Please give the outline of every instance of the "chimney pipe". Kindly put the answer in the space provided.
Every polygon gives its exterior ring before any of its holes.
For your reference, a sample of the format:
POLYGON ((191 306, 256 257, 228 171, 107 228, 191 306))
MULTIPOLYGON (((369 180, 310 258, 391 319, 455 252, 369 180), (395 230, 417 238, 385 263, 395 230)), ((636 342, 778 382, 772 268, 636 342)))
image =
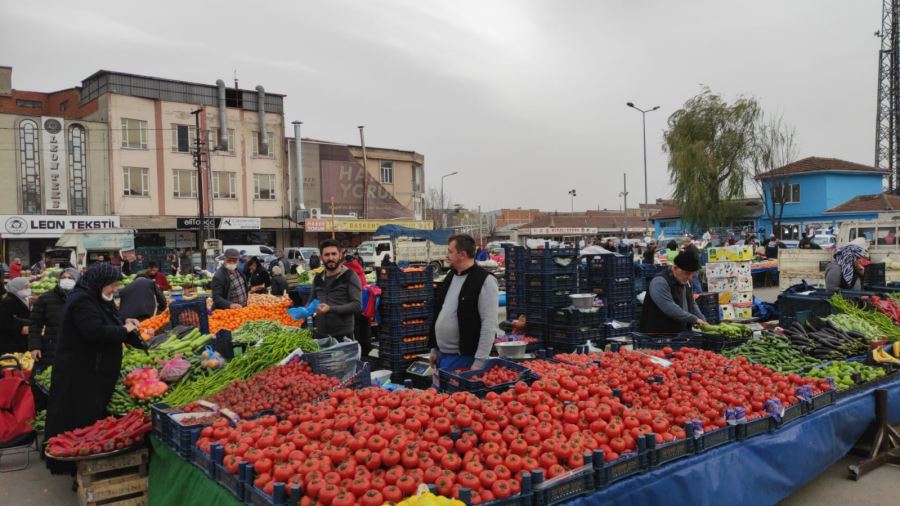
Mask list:
POLYGON ((218 121, 219 127, 217 143, 217 149, 228 151, 227 121, 226 102, 226 87, 223 80, 219 79, 216 83, 218 90, 218 104, 219 116, 218 121))
POLYGON ((258 147, 259 155, 268 155, 268 141, 265 126, 265 88, 261 85, 257 85, 255 89, 256 89, 258 95, 257 99, 257 103, 259 134, 258 147))
POLYGON ((295 182, 297 189, 297 201, 298 209, 305 210, 304 180, 302 160, 301 121, 293 121, 295 143, 294 147, 295 169, 295 182))

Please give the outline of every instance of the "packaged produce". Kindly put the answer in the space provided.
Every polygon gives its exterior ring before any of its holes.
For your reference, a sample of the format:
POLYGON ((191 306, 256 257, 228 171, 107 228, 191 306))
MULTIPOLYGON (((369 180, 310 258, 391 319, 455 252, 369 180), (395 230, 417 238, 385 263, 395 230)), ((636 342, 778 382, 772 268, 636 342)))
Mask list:
POLYGON ((183 353, 178 353, 176 356, 168 360, 159 360, 158 363, 161 367, 159 374, 160 379, 168 383, 173 383, 182 378, 187 372, 191 366, 190 362, 182 358, 183 353))
POLYGON ((209 369, 220 369, 225 367, 225 360, 219 353, 213 350, 211 346, 207 345, 201 354, 200 366, 209 369))
POLYGON ((144 440, 144 435, 150 432, 152 428, 149 418, 141 411, 135 410, 118 419, 110 417, 100 420, 89 426, 66 432, 48 439, 46 452, 51 456, 64 458, 83 457, 109 452, 130 447, 144 440))
POLYGON ((29 352, 24 352, 22 353, 3 354, 13 356, 16 360, 10 358, 0 359, 0 366, 15 366, 17 361, 22 370, 28 371, 32 370, 34 363, 33 358, 29 352))
POLYGON ((127 375, 123 382, 124 386, 129 387, 129 394, 134 397, 140 400, 145 400, 161 396, 168 390, 168 385, 159 378, 157 370, 153 368, 136 369, 127 375))

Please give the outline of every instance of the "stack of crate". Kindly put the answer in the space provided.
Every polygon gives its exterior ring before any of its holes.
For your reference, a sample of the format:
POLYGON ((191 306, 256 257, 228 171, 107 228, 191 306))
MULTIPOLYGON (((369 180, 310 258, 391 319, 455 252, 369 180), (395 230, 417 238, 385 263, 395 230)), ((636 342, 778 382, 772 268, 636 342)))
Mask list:
POLYGON ((147 504, 148 476, 148 463, 149 453, 147 449, 143 448, 113 456, 88 460, 78 461, 76 467, 76 475, 77 493, 81 504, 86 505, 113 504, 147 504))
POLYGON ((571 248, 527 249, 525 277, 526 281, 525 310, 528 335, 547 341, 550 337, 551 315, 559 308, 571 306, 570 294, 577 293, 577 249, 571 248))
POLYGON ((627 334, 631 329, 626 327, 617 328, 609 324, 614 321, 627 324, 631 324, 635 318, 635 271, 632 255, 608 254, 587 255, 583 273, 581 277, 581 292, 594 294, 602 301, 606 312, 606 321, 602 328, 604 337, 611 337, 627 334))
POLYGON ((383 368, 392 371, 392 382, 401 383, 404 378, 403 374, 412 363, 417 360, 417 356, 429 351, 427 342, 432 318, 434 293, 432 268, 428 266, 407 271, 395 266, 379 268, 377 275, 377 284, 382 291, 380 304, 381 322, 378 335, 380 361, 383 368))
POLYGON ((515 320, 521 315, 525 313, 525 304, 526 282, 525 278, 526 256, 526 248, 519 246, 505 246, 505 269, 504 278, 506 290, 506 308, 507 320, 515 320))

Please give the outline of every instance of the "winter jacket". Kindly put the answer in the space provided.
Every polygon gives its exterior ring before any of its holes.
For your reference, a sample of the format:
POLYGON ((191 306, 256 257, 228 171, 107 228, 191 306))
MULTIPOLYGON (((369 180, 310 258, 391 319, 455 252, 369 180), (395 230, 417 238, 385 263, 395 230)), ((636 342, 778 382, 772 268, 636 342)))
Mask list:
POLYGON ((326 304, 331 307, 329 312, 315 315, 316 333, 321 336, 341 337, 354 335, 355 321, 355 315, 361 312, 361 289, 359 278, 350 270, 343 268, 335 277, 327 277, 324 271, 315 276, 313 284, 313 296, 322 304, 326 304))
POLYGON ((282 296, 288 288, 288 281, 284 275, 277 275, 271 277, 271 294, 275 296, 282 296))
POLYGON ((22 328, 28 326, 30 322, 30 310, 24 302, 12 293, 8 293, 0 299, 0 354, 16 352, 25 352, 28 348, 28 338, 27 334, 22 334, 22 328))
MULTIPOLYGON (((229 309, 232 303, 228 298, 231 280, 228 269, 223 264, 216 272, 213 277, 211 284, 212 295, 214 302, 214 309, 229 309)), ((239 279, 243 280, 246 286, 246 278, 243 276, 239 276, 239 279)), ((249 287, 246 287, 248 291, 249 293, 249 287)))
POLYGON ((57 286, 55 288, 41 295, 32 307, 30 315, 31 324, 28 339, 28 350, 41 350, 42 357, 39 363, 44 367, 52 365, 58 344, 60 327, 63 309, 69 292, 57 286))
POLYGON ((119 290, 120 302, 119 312, 120 318, 124 320, 130 318, 141 320, 145 319, 158 313, 164 311, 167 305, 165 298, 157 285, 153 280, 144 277, 140 277, 135 279, 127 286, 119 290))

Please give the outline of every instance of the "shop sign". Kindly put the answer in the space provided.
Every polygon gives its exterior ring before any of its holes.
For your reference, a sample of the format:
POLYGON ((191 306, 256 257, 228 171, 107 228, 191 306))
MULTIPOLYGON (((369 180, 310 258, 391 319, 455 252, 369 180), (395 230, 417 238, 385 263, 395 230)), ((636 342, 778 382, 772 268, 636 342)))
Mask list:
POLYGON ((349 220, 309 219, 305 221, 305 232, 344 232, 367 233, 375 232, 377 228, 383 225, 398 225, 403 227, 421 230, 432 230, 434 224, 430 221, 416 221, 412 220, 404 221, 392 220, 388 221, 384 220, 349 220))
POLYGON ((92 230, 120 228, 120 216, 92 216, 38 215, 0 215, 0 235, 6 239, 51 238, 60 236, 68 230, 92 230))
POLYGON ((517 232, 522 235, 594 235, 598 233, 599 229, 595 227, 535 227, 537 228, 521 229, 517 232))
POLYGON ((67 145, 65 137, 62 118, 48 117, 41 117, 42 133, 41 132, 42 176, 44 181, 45 207, 46 212, 53 214, 66 214, 68 207, 68 195, 69 191, 68 178, 68 170, 67 145))
POLYGON ((233 217, 231 218, 222 218, 218 228, 221 230, 261 230, 261 219, 258 217, 233 217))
MULTIPOLYGON (((257 217, 231 217, 227 218, 211 217, 205 217, 202 222, 202 228, 209 230, 211 229, 226 230, 259 230, 261 227, 261 219, 257 217)), ((201 226, 201 220, 197 217, 178 217, 176 220, 176 230, 198 230, 201 226)))
MULTIPOLYGON (((176 217, 176 230, 198 230, 201 226, 201 220, 197 217, 176 217)), ((220 218, 209 217, 203 219, 203 229, 215 229, 219 227, 220 218)))

